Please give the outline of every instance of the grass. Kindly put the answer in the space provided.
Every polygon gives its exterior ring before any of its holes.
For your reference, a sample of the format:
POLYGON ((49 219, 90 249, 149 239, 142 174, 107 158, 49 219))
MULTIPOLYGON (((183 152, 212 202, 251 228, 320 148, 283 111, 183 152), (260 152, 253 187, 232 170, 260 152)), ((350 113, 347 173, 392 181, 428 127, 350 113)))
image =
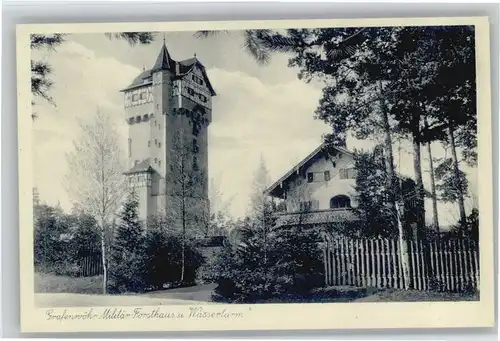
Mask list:
POLYGON ((268 303, 342 303, 353 302, 357 303, 370 302, 411 302, 446 301, 472 301, 479 300, 479 294, 465 294, 425 291, 394 289, 363 288, 343 286, 335 287, 318 288, 306 293, 298 294, 285 294, 275 297, 267 299, 262 299, 251 302, 259 304, 268 303))
POLYGON ((371 295, 355 300, 358 302, 414 302, 437 301, 474 301, 479 300, 479 293, 470 294, 460 293, 451 293, 427 291, 408 290, 408 291, 397 289, 386 289, 375 292, 371 295))
POLYGON ((88 294, 102 294, 102 276, 90 277, 70 277, 41 273, 35 273, 34 281, 36 293, 65 293, 88 294))

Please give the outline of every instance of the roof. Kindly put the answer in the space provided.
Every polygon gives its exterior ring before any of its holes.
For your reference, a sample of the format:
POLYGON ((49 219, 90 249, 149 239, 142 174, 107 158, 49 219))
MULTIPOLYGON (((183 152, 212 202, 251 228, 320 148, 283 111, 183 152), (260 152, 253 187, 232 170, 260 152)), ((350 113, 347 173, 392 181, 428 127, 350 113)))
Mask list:
POLYGON ((146 172, 150 173, 154 172, 154 170, 152 166, 150 164, 148 159, 146 159, 133 166, 132 168, 122 174, 128 175, 129 174, 142 173, 146 172))
POLYGON ((290 213, 282 214, 277 217, 276 224, 277 226, 300 225, 309 225, 324 224, 337 223, 349 221, 355 221, 359 219, 352 210, 341 209, 339 210, 322 210, 307 212, 290 213))
POLYGON ((165 44, 165 42, 162 46, 162 47, 155 63, 152 69, 150 70, 153 72, 161 70, 169 70, 173 67, 174 67, 175 63, 170 56, 170 55, 165 44))
POLYGON ((152 85, 152 74, 161 70, 167 70, 171 72, 176 79, 182 78, 192 70, 196 65, 200 68, 202 72, 204 80, 212 96, 216 96, 215 91, 209 79, 204 66, 195 56, 181 61, 175 61, 170 55, 164 41, 156 60, 152 68, 147 70, 143 70, 125 89, 121 90, 122 92, 146 85, 152 85))
POLYGON ((305 166, 316 159, 316 158, 321 152, 325 152, 328 150, 334 149, 341 153, 353 156, 354 154, 346 149, 339 147, 329 147, 324 143, 322 143, 311 153, 272 185, 264 192, 275 197, 276 193, 273 195, 273 192, 284 182, 288 181, 295 173, 299 171, 305 166))

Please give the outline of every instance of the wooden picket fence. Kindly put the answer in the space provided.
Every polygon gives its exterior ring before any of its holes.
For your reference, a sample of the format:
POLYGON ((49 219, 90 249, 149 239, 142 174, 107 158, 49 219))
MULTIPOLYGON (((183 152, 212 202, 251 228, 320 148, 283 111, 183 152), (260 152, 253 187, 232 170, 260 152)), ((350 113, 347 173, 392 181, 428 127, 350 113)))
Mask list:
POLYGON ((86 256, 81 259, 79 263, 80 271, 80 276, 87 277, 101 275, 103 271, 102 261, 100 253, 94 253, 86 256))
MULTIPOLYGON (((345 285, 363 287, 394 288, 405 288, 399 243, 397 239, 357 239, 325 237, 324 241, 325 283, 330 286, 345 285)), ((478 249, 475 243, 465 240, 450 240, 430 243, 430 263, 435 275, 435 282, 432 287, 442 291, 455 292, 479 288, 479 268, 478 249)), ((426 272, 422 242, 407 242, 409 282, 409 288, 419 290, 428 290, 430 285, 426 272)))

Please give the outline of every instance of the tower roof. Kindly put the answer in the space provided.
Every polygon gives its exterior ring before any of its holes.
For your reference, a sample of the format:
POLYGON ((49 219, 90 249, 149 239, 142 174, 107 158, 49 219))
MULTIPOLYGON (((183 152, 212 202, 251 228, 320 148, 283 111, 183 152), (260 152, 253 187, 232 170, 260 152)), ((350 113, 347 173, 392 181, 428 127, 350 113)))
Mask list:
POLYGON ((151 72, 153 72, 161 70, 169 70, 173 67, 174 67, 175 63, 172 58, 171 58, 167 48, 164 39, 162 47, 154 65, 151 70, 151 72))

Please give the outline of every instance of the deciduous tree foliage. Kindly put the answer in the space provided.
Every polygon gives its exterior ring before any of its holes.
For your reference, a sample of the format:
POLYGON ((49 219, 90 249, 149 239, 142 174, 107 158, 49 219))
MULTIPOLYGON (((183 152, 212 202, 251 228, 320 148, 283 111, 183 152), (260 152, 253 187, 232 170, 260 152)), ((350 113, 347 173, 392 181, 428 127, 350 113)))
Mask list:
POLYGON ((108 114, 98 111, 95 116, 88 121, 80 122, 81 135, 73 141, 73 150, 66 155, 68 168, 65 184, 68 195, 75 205, 79 206, 86 213, 97 219, 101 232, 101 250, 104 273, 103 292, 106 292, 107 284, 107 273, 108 229, 112 223, 126 192, 126 180, 122 173, 125 169, 124 156, 121 149, 119 136, 108 114))

